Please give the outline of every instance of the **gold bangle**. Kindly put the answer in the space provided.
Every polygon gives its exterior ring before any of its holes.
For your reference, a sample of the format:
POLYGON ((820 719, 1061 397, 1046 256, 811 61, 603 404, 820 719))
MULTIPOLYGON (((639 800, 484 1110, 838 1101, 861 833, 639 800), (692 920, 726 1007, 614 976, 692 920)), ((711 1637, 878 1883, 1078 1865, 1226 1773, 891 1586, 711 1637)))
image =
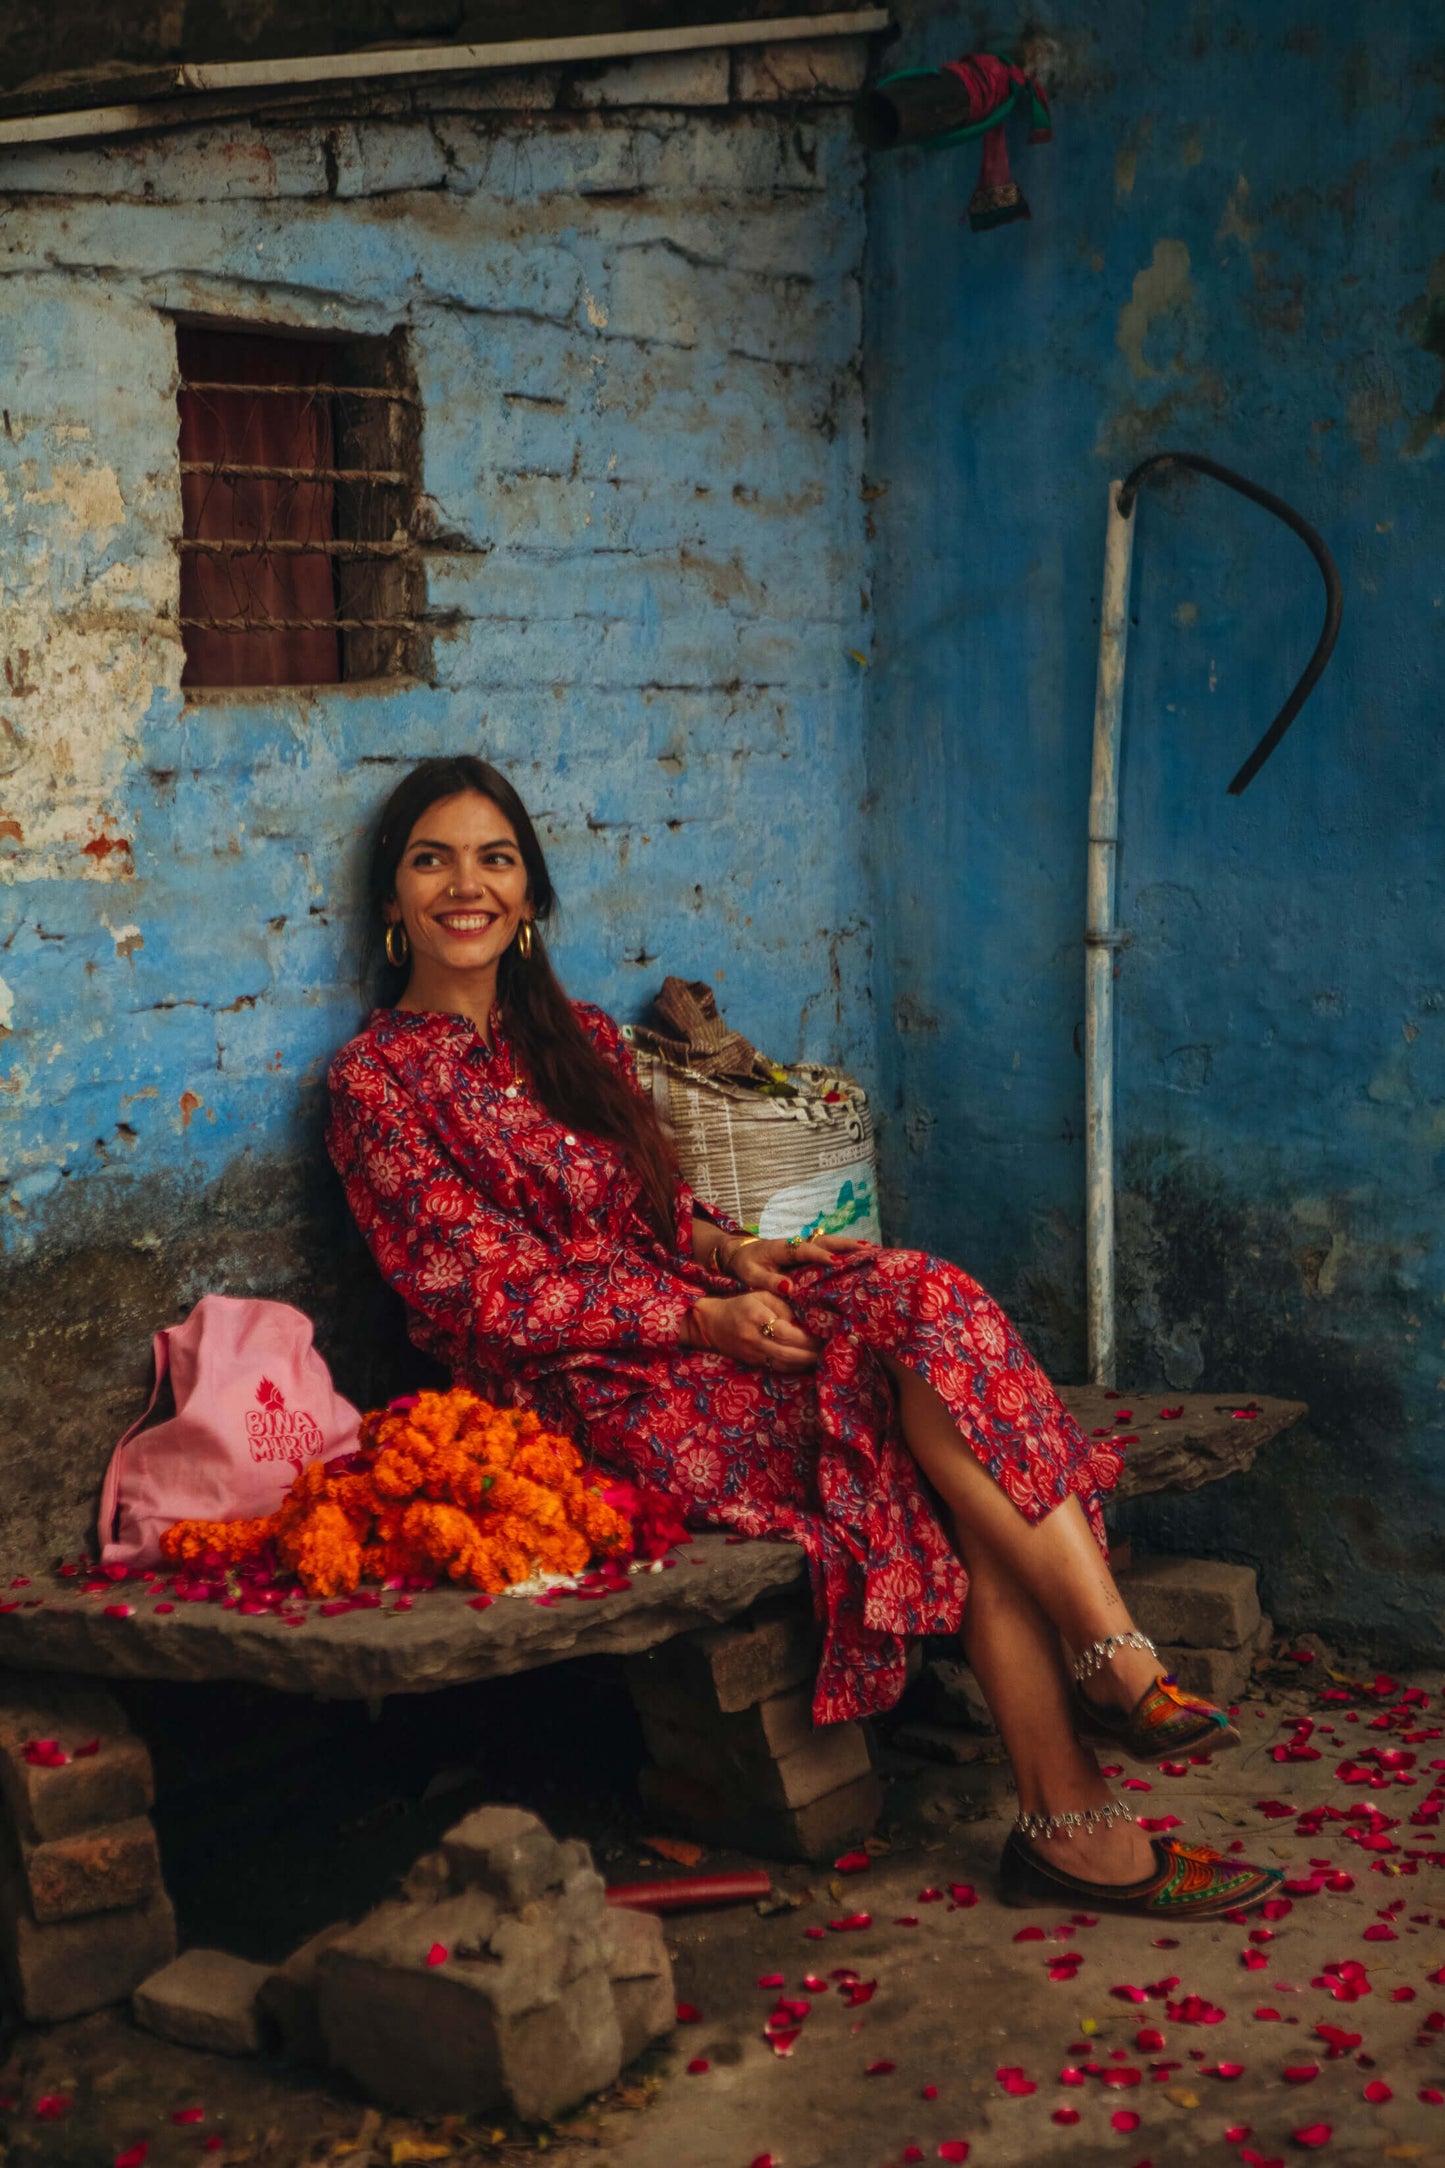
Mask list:
POLYGON ((722 1269, 731 1277, 734 1259, 746 1248, 768 1239, 760 1236, 752 1236, 736 1242, 729 1248, 722 1269))

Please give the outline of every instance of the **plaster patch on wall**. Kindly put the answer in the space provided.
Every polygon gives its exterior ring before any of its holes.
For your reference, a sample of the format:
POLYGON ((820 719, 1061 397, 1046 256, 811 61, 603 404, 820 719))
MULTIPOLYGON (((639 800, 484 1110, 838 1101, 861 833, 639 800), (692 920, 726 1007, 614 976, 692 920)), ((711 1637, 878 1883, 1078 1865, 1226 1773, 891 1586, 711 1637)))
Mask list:
POLYGON ((125 506, 114 468, 77 463, 53 464, 48 488, 24 490, 21 502, 30 507, 55 507, 61 511, 70 537, 89 536, 95 546, 102 549, 125 520, 125 506))
POLYGON ((0 978, 0 1034, 8 1035, 13 1027, 14 1000, 13 991, 4 980, 0 978))
POLYGON ((1154 323, 1160 317, 1190 302, 1193 293, 1188 246, 1180 240, 1162 239, 1156 242, 1151 264, 1135 274, 1130 301, 1119 311, 1116 341, 1136 378, 1156 377, 1162 373, 1145 360, 1143 346, 1154 323))
POLYGON ((1216 232, 1216 240, 1236 239, 1247 249, 1251 248, 1257 233, 1257 227, 1250 209, 1251 193, 1248 178, 1241 173, 1229 197, 1216 232))
POLYGON ((43 481, 34 462, 25 462, 30 485, 0 501, 0 525, 21 545, 8 554, 23 583, 6 610, 0 666, 0 734, 13 752, 0 785, 0 817, 17 848, 0 860, 0 876, 9 882, 33 878, 125 880, 135 867, 122 798, 122 781, 158 686, 178 690, 181 654, 177 630, 149 615, 170 601, 177 575, 169 550, 93 573, 90 564, 127 522, 127 508, 113 467, 81 460, 52 462, 43 481), (124 604, 132 597, 148 606, 144 618, 124 604))

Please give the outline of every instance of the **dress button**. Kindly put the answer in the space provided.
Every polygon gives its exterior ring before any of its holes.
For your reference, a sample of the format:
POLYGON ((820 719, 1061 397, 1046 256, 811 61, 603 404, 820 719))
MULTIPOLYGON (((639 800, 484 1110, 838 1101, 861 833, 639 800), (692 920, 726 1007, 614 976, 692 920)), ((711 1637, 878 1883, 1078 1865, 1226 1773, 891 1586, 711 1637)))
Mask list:
POLYGON ((575 1134, 569 1132, 564 1135, 564 1142, 569 1146, 574 1146, 577 1141, 575 1134))
POLYGON ((518 1085, 512 1084, 505 1088, 504 1095, 510 1099, 518 1096, 518 1085))

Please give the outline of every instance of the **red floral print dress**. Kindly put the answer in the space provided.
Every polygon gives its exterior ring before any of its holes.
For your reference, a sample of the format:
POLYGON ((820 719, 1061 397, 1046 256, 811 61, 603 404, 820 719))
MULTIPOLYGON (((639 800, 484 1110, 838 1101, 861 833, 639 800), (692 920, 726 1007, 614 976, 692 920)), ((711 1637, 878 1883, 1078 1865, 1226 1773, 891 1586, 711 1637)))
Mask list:
MULTIPOLYGON (((494 1016, 492 1050, 467 1019, 441 1013, 380 1010, 331 1064, 328 1144, 354 1215, 385 1277, 407 1302, 412 1339, 449 1366, 456 1381, 502 1403, 526 1406, 575 1437, 600 1465, 671 1492, 697 1522, 798 1541, 806 1553, 825 1637, 813 1708, 818 1722, 841 1721, 889 1707, 903 1689, 905 1636, 957 1629, 968 1584, 931 1492, 904 1445, 882 1351, 911 1366, 935 1387, 982 1465, 1031 1522, 1076 1493, 1103 1543, 1098 1494, 1118 1480, 1120 1453, 1108 1440, 1089 1445, 998 1306, 954 1265, 914 1251, 880 1250, 793 1272, 795 1314, 826 1345, 815 1372, 785 1377, 681 1344, 684 1317, 698 1297, 739 1292, 692 1258, 693 1211, 729 1226, 679 1182, 672 1247, 650 1225, 632 1166, 615 1146, 558 1124, 535 1099, 508 1046, 504 1016, 494 1016)), ((581 1003, 576 1012, 602 1054, 632 1076, 630 1057, 613 1021, 581 1003)))

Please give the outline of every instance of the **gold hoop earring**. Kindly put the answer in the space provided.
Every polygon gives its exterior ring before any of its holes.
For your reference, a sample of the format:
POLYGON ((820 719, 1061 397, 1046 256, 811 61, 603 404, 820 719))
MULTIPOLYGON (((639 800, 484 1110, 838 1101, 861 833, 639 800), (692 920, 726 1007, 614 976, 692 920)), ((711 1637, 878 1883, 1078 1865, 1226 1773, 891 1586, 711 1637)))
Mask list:
POLYGON ((520 957, 524 962, 530 960, 533 949, 533 929, 530 921, 524 920, 519 927, 517 937, 517 946, 520 957))
POLYGON ((388 924, 384 939, 386 958, 393 968, 401 969, 408 959, 410 951, 409 937, 403 924, 399 921, 388 924), (394 938, 400 936, 400 954, 394 944, 394 938))

